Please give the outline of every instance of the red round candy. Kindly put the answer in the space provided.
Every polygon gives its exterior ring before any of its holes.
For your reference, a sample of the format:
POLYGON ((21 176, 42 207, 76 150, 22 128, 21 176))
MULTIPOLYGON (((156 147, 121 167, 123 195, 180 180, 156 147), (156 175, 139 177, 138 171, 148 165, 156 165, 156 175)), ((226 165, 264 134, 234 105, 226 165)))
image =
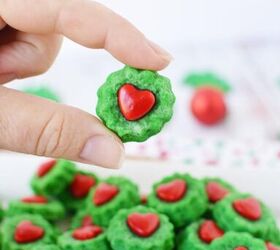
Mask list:
POLYGON ((31 197, 26 197, 21 199, 22 202, 27 203, 31 203, 44 204, 48 203, 48 199, 46 197, 42 196, 29 196, 31 197))
POLYGON ((95 193, 93 199, 94 204, 97 206, 103 205, 104 204, 110 201, 119 193, 119 189, 116 186, 105 183, 102 183, 96 188, 95 193))
POLYGON ((158 228, 160 225, 160 221, 158 215, 151 213, 143 214, 137 213, 133 213, 129 215, 127 219, 127 224, 131 231, 135 234, 140 237, 148 237, 152 235, 158 228))
POLYGON ((94 178, 91 176, 89 176, 81 174, 77 174, 74 178, 74 179, 70 187, 71 194, 76 198, 83 198, 87 196, 89 191, 95 184, 96 183, 94 178))
POLYGON ((89 240, 94 238, 101 234, 104 231, 101 228, 95 225, 88 225, 90 226, 85 226, 77 229, 72 233, 72 237, 77 240, 82 241, 89 240))
POLYGON ((256 199, 252 198, 245 198, 247 199, 243 199, 237 200, 233 202, 233 206, 236 212, 245 218, 249 220, 256 221, 260 219, 262 215, 261 207, 259 202, 256 199))
POLYGON ((44 229, 38 226, 32 224, 32 222, 28 221, 22 221, 21 223, 17 225, 14 235, 14 238, 16 242, 21 244, 25 243, 29 243, 34 242, 43 238, 44 234, 44 229))
POLYGON ((197 119, 197 120, 206 125, 211 125, 216 124, 220 122, 225 118, 227 110, 226 105, 223 94, 221 91, 212 87, 202 87, 197 90, 194 95, 191 101, 191 110, 193 114, 197 119))
POLYGON ((43 177, 50 171, 52 170, 56 163, 56 160, 50 160, 42 164, 39 168, 37 172, 37 176, 39 177, 43 177))
POLYGON ((164 201, 169 202, 176 202, 182 199, 187 191, 187 185, 185 181, 178 179, 171 182, 165 184, 161 184, 156 190, 156 191, 158 198, 164 201))
POLYGON ((118 101, 121 113, 122 113, 126 120, 133 121, 137 120, 143 117, 148 113, 149 113, 154 106, 156 101, 155 95, 150 91, 148 90, 142 90, 129 83, 126 83, 119 89, 118 94, 118 101))
POLYGON ((218 183, 216 182, 208 182, 206 187, 206 191, 208 196, 209 201, 213 203, 217 203, 215 202, 219 201, 225 197, 225 196, 230 192, 218 183))
POLYGON ((224 234, 223 230, 222 230, 218 227, 214 221, 208 220, 207 220, 200 226, 199 231, 199 236, 202 241, 208 244, 209 244, 214 240, 223 236, 224 234))
POLYGON ((280 247, 278 247, 269 242, 266 243, 267 249, 268 250, 280 250, 280 247))
POLYGON ((87 226, 94 225, 92 217, 88 215, 89 216, 85 216, 82 221, 81 226, 83 227, 87 226))
POLYGON ((243 246, 239 246, 241 247, 237 247, 233 250, 248 250, 248 248, 243 246))

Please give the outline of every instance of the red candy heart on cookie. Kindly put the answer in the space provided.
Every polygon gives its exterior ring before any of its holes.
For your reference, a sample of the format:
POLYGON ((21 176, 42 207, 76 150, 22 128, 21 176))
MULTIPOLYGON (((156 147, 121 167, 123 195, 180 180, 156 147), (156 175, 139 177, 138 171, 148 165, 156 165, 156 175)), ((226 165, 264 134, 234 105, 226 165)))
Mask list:
POLYGON ((257 200, 253 198, 245 198, 247 199, 242 199, 234 201, 233 204, 235 211, 245 218, 249 220, 255 221, 260 219, 262 214, 260 203, 257 200))
POLYGON ((102 183, 96 188, 95 193, 93 199, 94 204, 97 206, 98 206, 102 205, 110 201, 117 195, 119 191, 118 187, 106 183, 102 183))
POLYGON ((181 200, 184 196, 187 191, 187 185, 185 181, 178 179, 171 182, 165 184, 161 184, 156 190, 156 191, 158 198, 164 201, 169 202, 175 202, 181 200))
POLYGON ((38 226, 34 225, 33 225, 31 221, 22 221, 21 223, 17 225, 14 235, 14 238, 17 243, 29 243, 34 242, 44 237, 44 229, 38 226))
POLYGON ((72 233, 72 237, 77 240, 83 241, 92 239, 96 237, 102 233, 104 231, 101 228, 95 225, 88 225, 90 226, 85 226, 77 229, 72 233))
POLYGON ((241 247, 237 247, 233 250, 248 250, 248 248, 247 247, 239 246, 241 247))
POLYGON ((208 244, 209 244, 214 240, 223 236, 224 234, 224 232, 218 227, 214 221, 208 220, 207 220, 200 226, 199 231, 199 236, 202 241, 208 244))
POLYGON ((55 166, 56 162, 56 160, 51 160, 49 161, 48 161, 42 164, 39 168, 37 172, 37 176, 39 177, 43 177, 55 166))
POLYGON ((142 90, 137 88, 133 85, 132 84, 126 83, 119 89, 118 94, 118 101, 121 113, 122 113, 126 120, 130 121, 134 121, 139 119, 143 117, 148 113, 149 113, 154 106, 156 101, 156 99, 154 95, 151 91, 147 90, 142 90))
POLYGON ((44 204, 48 203, 48 199, 46 197, 42 196, 29 196, 31 197, 26 197, 21 199, 22 202, 27 203, 44 204))
POLYGON ((74 179, 70 187, 71 194, 76 198, 83 198, 87 195, 89 191, 95 184, 96 183, 94 178, 93 177, 81 174, 77 174, 74 178, 74 179))
POLYGON ((278 247, 277 247, 271 243, 269 242, 266 243, 267 250, 280 250, 280 248, 278 247))
POLYGON ((216 182, 209 182, 206 187, 206 191, 208 196, 209 201, 215 203, 218 201, 219 201, 225 197, 225 196, 230 192, 218 183, 216 182))
POLYGON ((160 224, 160 222, 159 217, 155 214, 151 213, 143 214, 137 213, 133 213, 129 215, 127 219, 127 223, 131 231, 138 236, 143 237, 148 237, 152 235, 158 228, 160 224))

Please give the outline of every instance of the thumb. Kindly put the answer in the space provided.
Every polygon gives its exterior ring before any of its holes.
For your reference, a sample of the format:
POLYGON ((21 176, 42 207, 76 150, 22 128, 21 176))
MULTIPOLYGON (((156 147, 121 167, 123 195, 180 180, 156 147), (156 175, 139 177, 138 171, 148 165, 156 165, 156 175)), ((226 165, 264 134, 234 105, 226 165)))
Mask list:
POLYGON ((3 87, 0 87, 0 148, 12 151, 51 157, 58 158, 62 158, 101 166, 109 168, 119 168, 124 157, 124 149, 120 139, 107 129, 102 124, 97 118, 87 113, 75 108, 55 103, 35 96, 31 96, 20 92, 3 87))

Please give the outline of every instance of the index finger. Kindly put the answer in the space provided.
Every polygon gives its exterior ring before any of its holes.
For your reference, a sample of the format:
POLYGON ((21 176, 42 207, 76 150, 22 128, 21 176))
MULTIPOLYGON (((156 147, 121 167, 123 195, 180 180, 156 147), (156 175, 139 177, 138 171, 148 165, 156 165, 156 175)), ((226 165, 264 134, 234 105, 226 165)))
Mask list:
POLYGON ((67 0, 0 0, 0 15, 7 24, 20 31, 37 34, 59 33, 84 46, 92 48, 104 48, 120 61, 126 64, 139 68, 155 70, 160 70, 164 68, 169 64, 171 57, 168 53, 150 41, 128 21, 101 4, 90 0, 75 0, 71 1, 67 0))

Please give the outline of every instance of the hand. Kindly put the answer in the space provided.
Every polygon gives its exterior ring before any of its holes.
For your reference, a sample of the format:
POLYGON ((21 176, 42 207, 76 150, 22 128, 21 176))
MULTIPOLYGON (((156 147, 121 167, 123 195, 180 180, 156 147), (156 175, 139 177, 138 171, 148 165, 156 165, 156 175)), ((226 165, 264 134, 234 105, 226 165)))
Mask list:
MULTIPOLYGON (((116 58, 126 64, 139 68, 158 70, 162 69, 168 65, 170 60, 169 54, 150 41, 126 20, 97 2, 85 0, 0 0, 0 83, 2 84, 10 81, 40 74, 46 71, 52 64, 60 48, 63 35, 84 46, 92 48, 104 48, 116 58)), ((124 157, 124 150, 121 141, 101 123, 98 119, 83 111, 72 107, 59 104, 0 86, 0 148, 7 150, 84 162, 110 168, 119 168, 124 157)))

